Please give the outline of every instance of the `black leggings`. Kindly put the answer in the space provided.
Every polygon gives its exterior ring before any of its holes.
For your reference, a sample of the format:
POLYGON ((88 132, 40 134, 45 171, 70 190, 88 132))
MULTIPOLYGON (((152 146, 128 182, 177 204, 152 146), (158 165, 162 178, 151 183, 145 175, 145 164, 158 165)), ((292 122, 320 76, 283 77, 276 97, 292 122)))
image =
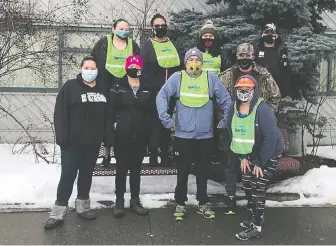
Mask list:
POLYGON ((250 166, 251 172, 248 171, 247 173, 242 175, 242 180, 244 189, 247 196, 248 201, 253 203, 252 212, 253 217, 254 215, 256 225, 261 227, 261 221, 264 214, 265 205, 266 201, 266 193, 267 185, 274 176, 276 172, 276 167, 280 158, 280 156, 274 160, 270 160, 267 167, 263 171, 263 177, 257 177, 252 173, 254 166, 252 165, 250 166))
POLYGON ((86 145, 73 144, 65 148, 61 148, 61 176, 57 190, 57 199, 55 204, 59 206, 67 206, 73 190, 73 185, 78 173, 77 189, 78 191, 77 198, 84 200, 89 199, 89 195, 91 187, 92 181, 92 173, 94 169, 100 148, 100 144, 86 145))
POLYGON ((142 163, 145 155, 145 150, 146 144, 142 143, 126 143, 119 140, 116 144, 114 148, 116 161, 116 166, 115 191, 117 199, 124 199, 124 194, 126 191, 126 180, 129 169, 130 171, 130 176, 129 180, 130 184, 131 198, 139 198, 141 177, 140 176, 142 163))

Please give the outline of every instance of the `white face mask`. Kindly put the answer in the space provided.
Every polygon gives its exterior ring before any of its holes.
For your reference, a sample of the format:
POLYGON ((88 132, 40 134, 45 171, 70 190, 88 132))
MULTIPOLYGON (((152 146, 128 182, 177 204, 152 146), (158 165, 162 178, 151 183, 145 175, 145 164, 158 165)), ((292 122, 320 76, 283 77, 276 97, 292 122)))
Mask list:
POLYGON ((98 72, 98 70, 88 70, 82 69, 82 76, 83 80, 89 83, 93 82, 97 78, 98 72))
POLYGON ((254 94, 254 90, 250 91, 243 90, 237 89, 237 99, 244 103, 248 102, 252 100, 254 94))

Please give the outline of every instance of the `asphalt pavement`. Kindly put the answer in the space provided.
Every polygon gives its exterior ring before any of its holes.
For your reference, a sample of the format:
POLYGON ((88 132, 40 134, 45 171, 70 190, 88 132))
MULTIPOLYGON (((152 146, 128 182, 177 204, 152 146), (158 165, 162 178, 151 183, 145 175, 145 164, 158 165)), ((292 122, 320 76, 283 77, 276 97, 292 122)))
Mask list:
POLYGON ((103 209, 98 211, 98 218, 94 221, 86 221, 76 215, 74 211, 69 212, 63 225, 56 229, 49 231, 43 230, 43 224, 48 218, 48 212, 0 213, 0 245, 13 244, 17 245, 28 244, 48 245, 53 244, 73 244, 128 245, 144 244, 149 245, 196 245, 253 244, 266 244, 270 245, 279 244, 313 244, 336 245, 336 208, 268 208, 265 215, 266 222, 263 238, 246 243, 235 239, 234 234, 240 231, 239 222, 248 218, 248 211, 240 208, 237 215, 224 215, 223 208, 216 208, 216 218, 211 221, 196 213, 196 208, 189 208, 187 218, 182 222, 175 222, 172 216, 173 208, 151 209, 147 217, 140 217, 128 210, 125 217, 121 219, 115 219, 112 215, 112 209, 103 209))

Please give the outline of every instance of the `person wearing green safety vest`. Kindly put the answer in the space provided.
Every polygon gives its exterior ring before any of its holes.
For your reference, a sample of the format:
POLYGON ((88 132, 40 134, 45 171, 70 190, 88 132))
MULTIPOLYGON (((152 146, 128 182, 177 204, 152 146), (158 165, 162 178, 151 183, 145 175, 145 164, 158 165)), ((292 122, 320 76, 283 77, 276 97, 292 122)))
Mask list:
MULTIPOLYGON (((113 23, 112 33, 107 35, 99 40, 95 45, 91 52, 91 56, 95 57, 97 59, 99 68, 98 72, 97 81, 97 85, 101 92, 107 97, 110 90, 114 85, 126 75, 125 64, 126 58, 132 55, 138 55, 140 51, 138 44, 130 38, 130 30, 129 24, 126 20, 122 19, 118 19, 113 23)), ((110 165, 111 158, 110 153, 110 146, 106 146, 104 143, 104 155, 102 165, 106 166, 110 165)))
MULTIPOLYGON (((198 35, 198 44, 197 46, 200 51, 202 51, 204 64, 203 65, 203 70, 215 73, 218 77, 221 72, 225 71, 229 66, 225 66, 225 60, 223 55, 221 55, 220 40, 216 29, 213 22, 209 19, 203 26, 200 31, 198 35)), ((214 147, 214 151, 212 159, 212 163, 217 164, 221 162, 227 158, 221 156, 224 154, 220 152, 218 147, 214 147)), ((214 145, 217 146, 218 144, 220 134, 218 130, 214 129, 214 145)), ((218 113, 219 109, 215 107, 214 121, 219 118, 218 113)))
MULTIPOLYGON (((251 219, 241 222, 240 225, 244 230, 236 234, 236 238, 244 241, 261 237, 261 233, 264 222, 264 211, 266 199, 266 190, 268 182, 273 179, 276 172, 277 165, 283 152, 283 141, 281 133, 277 125, 276 119, 272 110, 258 94, 258 84, 255 78, 250 75, 244 75, 238 79, 235 85, 235 100, 230 108, 227 127, 230 138, 230 144, 231 156, 228 171, 231 175, 225 173, 226 187, 227 194, 235 194, 236 190, 237 176, 239 169, 237 163, 240 163, 243 185, 248 201, 248 207, 251 212, 251 219)), ((231 206, 226 214, 231 214, 236 213, 231 206)), ((235 197, 229 195, 229 200, 235 200, 235 197)))
POLYGON ((173 148, 177 157, 177 183, 175 191, 175 200, 177 204, 174 214, 175 220, 183 220, 186 212, 186 207, 188 184, 188 177, 191 164, 194 162, 197 182, 197 199, 199 203, 198 212, 206 218, 212 219, 216 216, 211 207, 207 193, 207 188, 208 172, 211 161, 213 145, 213 126, 215 123, 213 118, 214 108, 214 100, 219 107, 223 115, 223 119, 216 125, 216 128, 226 128, 226 119, 231 102, 231 97, 217 76, 211 72, 203 71, 203 57, 201 52, 197 48, 193 48, 186 53, 185 58, 186 70, 174 73, 168 80, 157 95, 156 102, 160 120, 166 129, 174 129, 174 137, 173 148), (169 102, 172 98, 176 100, 176 114, 175 121, 169 113, 168 108, 169 102))
MULTIPOLYGON (((167 23, 165 18, 160 13, 153 16, 151 23, 153 38, 148 39, 141 48, 140 55, 143 60, 144 71, 143 76, 148 83, 152 90, 158 93, 161 88, 172 74, 182 69, 181 60, 180 56, 174 44, 167 36, 167 23)), ((158 115, 155 116, 151 123, 152 131, 150 139, 150 144, 149 148, 150 152, 150 165, 154 166, 159 165, 158 157, 160 151, 161 163, 162 166, 171 166, 172 164, 168 154, 171 132, 163 127, 159 119, 158 115)), ((174 108, 173 101, 170 101, 170 113, 171 115, 174 108)))

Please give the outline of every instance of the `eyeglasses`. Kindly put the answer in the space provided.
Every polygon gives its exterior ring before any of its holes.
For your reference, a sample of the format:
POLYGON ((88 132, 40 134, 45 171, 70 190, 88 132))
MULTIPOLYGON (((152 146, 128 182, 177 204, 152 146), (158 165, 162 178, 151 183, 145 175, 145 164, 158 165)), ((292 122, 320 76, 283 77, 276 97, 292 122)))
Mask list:
POLYGON ((156 29, 163 28, 167 28, 167 24, 160 24, 162 25, 158 24, 156 25, 154 25, 155 30, 156 29))

